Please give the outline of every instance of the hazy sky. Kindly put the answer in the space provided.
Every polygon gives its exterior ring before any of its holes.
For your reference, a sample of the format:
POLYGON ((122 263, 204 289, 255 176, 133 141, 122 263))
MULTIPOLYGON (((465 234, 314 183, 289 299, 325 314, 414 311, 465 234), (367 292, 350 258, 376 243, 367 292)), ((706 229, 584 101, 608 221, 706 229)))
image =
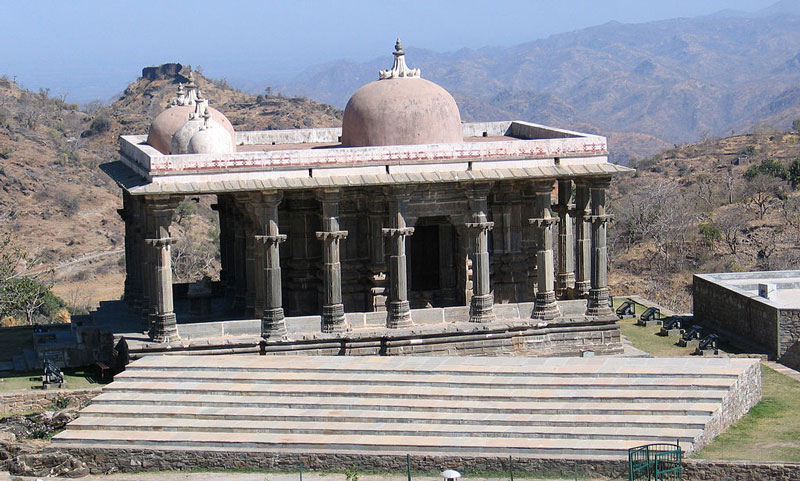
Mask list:
POLYGON ((398 35, 406 46, 445 51, 494 45, 513 45, 614 20, 626 23, 702 15, 725 9, 754 11, 773 4, 775 0, 672 0, 664 2, 645 0, 458 0, 385 1, 353 0, 318 1, 300 0, 269 1, 195 0, 178 2, 165 0, 118 1, 112 0, 82 1, 0 0, 0 73, 16 78, 21 85, 34 91, 46 86, 55 94, 66 94, 69 101, 84 102, 96 98, 108 99, 140 75, 142 67, 173 61, 202 66, 207 77, 262 81, 298 74, 304 67, 341 58, 365 61, 390 52, 398 35))

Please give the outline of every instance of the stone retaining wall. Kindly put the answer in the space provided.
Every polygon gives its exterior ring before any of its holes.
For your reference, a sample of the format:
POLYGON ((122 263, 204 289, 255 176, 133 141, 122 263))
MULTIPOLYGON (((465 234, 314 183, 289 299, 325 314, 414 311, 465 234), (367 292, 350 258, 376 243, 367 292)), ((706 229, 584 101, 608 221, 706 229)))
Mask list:
POLYGON ((92 388, 94 389, 76 390, 64 390, 42 391, 31 392, 29 391, 20 391, 0 393, 0 414, 5 415, 20 414, 37 411, 52 410, 57 408, 54 406, 55 400, 65 399, 69 400, 69 406, 83 406, 90 400, 102 392, 102 388, 92 388))
POLYGON ((800 463, 761 462, 739 461, 713 460, 687 459, 684 463, 683 479, 687 481, 716 481, 720 480, 733 481, 792 481, 800 479, 800 463))
MULTIPOLYGON (((353 466, 363 470, 390 472, 406 472, 406 455, 379 455, 363 453, 302 453, 207 451, 195 451, 123 449, 92 449, 70 448, 65 450, 87 464, 92 475, 114 472, 185 470, 196 468, 219 469, 249 468, 268 470, 295 471, 301 463, 308 470, 340 472, 353 466)), ((685 459, 683 479, 689 481, 727 480, 732 481, 786 481, 800 479, 800 463, 778 463, 685 459)), ((620 479, 628 479, 628 460, 582 460, 515 457, 513 461, 514 473, 569 476, 575 473, 582 477, 620 479)), ((508 472, 509 457, 451 456, 411 456, 411 470, 418 472, 440 472, 449 467, 467 475, 472 471, 508 472)))
POLYGON ((745 369, 724 396, 719 408, 708 422, 700 435, 693 442, 693 448, 695 452, 700 450, 744 415, 761 400, 762 394, 761 363, 755 360, 745 369))

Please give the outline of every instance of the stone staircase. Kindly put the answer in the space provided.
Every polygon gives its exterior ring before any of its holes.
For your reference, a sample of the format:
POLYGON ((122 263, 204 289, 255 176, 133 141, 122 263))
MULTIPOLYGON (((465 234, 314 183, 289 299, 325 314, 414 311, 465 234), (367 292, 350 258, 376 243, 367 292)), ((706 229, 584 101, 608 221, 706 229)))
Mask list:
POLYGON ((750 407, 760 395, 758 361, 740 359, 510 358, 419 357, 150 356, 134 362, 65 429, 52 440, 63 449, 128 449, 297 453, 350 453, 509 457, 622 458, 630 447, 657 442, 679 442, 686 452, 707 441, 706 427, 732 422, 731 410, 750 407), (758 394, 739 396, 734 390, 756 383, 758 394))

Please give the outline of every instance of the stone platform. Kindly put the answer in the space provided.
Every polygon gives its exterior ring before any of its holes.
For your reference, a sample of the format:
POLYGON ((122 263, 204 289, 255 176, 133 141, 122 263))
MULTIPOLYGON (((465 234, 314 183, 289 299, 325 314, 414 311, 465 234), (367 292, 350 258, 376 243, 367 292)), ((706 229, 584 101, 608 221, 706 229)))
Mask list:
POLYGON ((133 363, 62 432, 53 438, 53 444, 85 458, 101 456, 104 464, 130 470, 133 453, 149 453, 189 467, 194 465, 217 466, 221 453, 246 453, 243 463, 261 467, 265 453, 269 459, 312 459, 317 466, 363 455, 362 469, 379 457, 424 456, 445 459, 507 459, 509 455, 522 459, 624 459, 629 447, 656 442, 679 442, 688 453, 698 449, 750 409, 761 396, 759 361, 746 359, 505 358, 426 357, 219 356, 148 356, 133 363))

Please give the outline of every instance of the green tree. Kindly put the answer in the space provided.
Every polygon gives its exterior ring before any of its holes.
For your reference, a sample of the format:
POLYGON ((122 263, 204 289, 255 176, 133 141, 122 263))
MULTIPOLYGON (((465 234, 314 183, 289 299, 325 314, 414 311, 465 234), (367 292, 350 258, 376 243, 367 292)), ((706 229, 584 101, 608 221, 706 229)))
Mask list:
POLYGON ((800 119, 794 119, 793 123, 792 124, 792 129, 797 132, 798 131, 800 131, 800 119))
POLYGON ((51 318, 64 302, 51 293, 52 282, 44 279, 50 271, 33 272, 31 269, 37 264, 37 259, 16 244, 12 235, 8 234, 0 239, 0 317, 24 315, 27 322, 31 325, 37 317, 51 318))
POLYGON ((790 166, 788 170, 788 174, 787 179, 790 182, 793 189, 797 189, 800 184, 800 157, 794 159, 790 166))

